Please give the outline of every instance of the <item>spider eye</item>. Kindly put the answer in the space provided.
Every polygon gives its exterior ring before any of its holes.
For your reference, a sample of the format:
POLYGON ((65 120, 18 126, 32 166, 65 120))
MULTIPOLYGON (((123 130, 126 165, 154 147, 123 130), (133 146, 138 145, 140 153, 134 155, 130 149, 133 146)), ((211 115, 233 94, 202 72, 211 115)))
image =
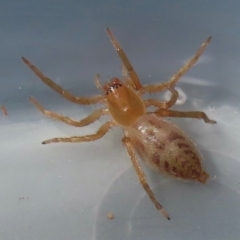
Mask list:
POLYGON ((108 94, 115 91, 113 90, 120 88, 118 87, 122 87, 122 83, 119 79, 115 78, 113 78, 110 83, 109 83, 104 86, 105 94, 108 95, 110 95, 108 94))

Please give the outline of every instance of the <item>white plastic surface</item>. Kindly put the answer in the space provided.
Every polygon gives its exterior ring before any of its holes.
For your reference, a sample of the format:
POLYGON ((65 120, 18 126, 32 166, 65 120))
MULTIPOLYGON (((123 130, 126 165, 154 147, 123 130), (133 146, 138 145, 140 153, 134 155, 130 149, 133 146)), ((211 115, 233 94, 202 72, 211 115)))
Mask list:
POLYGON ((0 104, 6 107, 9 115, 0 114, 0 239, 7 240, 50 240, 59 239, 120 240, 124 239, 211 240, 239 239, 240 229, 240 66, 239 1, 98 1, 10 1, 2 0, 0 10, 0 104), (84 96, 99 94, 93 83, 93 74, 100 73, 102 84, 114 76, 121 77, 121 63, 104 30, 109 26, 126 52, 144 84, 165 81, 190 58, 201 44, 210 35, 214 36, 211 43, 197 65, 182 78, 177 86, 182 90, 183 101, 174 107, 175 109, 204 111, 213 119, 217 121, 216 125, 205 124, 202 120, 182 119, 171 119, 186 132, 197 145, 204 158, 204 166, 212 177, 206 185, 187 182, 179 182, 162 176, 144 167, 151 186, 158 199, 169 213, 172 221, 168 221, 158 213, 139 183, 126 152, 121 143, 122 133, 121 129, 112 130, 102 139, 96 142, 77 144, 57 144, 41 145, 42 141, 51 138, 94 133, 106 118, 84 128, 75 128, 45 117, 27 100, 32 95, 48 109, 79 120, 91 112, 99 105, 85 107, 70 103, 43 84, 20 60, 24 55, 47 75, 75 95, 84 96), (115 217, 110 220, 106 215, 111 211, 115 217))

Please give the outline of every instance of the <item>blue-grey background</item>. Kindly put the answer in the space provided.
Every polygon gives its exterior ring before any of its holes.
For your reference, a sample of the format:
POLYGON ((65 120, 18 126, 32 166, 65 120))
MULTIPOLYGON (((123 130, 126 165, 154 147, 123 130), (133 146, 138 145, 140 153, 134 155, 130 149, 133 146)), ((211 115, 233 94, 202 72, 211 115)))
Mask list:
POLYGON ((6 107, 9 115, 5 116, 0 111, 0 239, 48 240, 75 239, 201 239, 239 239, 240 213, 240 164, 239 160, 240 132, 239 98, 240 78, 240 5, 239 1, 198 1, 194 0, 178 1, 125 0, 119 1, 45 1, 11 1, 1 0, 0 6, 0 104, 6 107), (122 133, 121 129, 112 130, 101 140, 90 143, 41 145, 42 141, 53 137, 79 135, 94 133, 103 122, 104 118, 96 123, 80 129, 44 117, 28 100, 28 96, 34 96, 48 109, 76 119, 86 116, 98 106, 79 106, 67 101, 43 84, 22 62, 21 57, 25 56, 47 75, 75 95, 84 96, 99 94, 93 82, 93 74, 100 73, 102 84, 114 76, 121 77, 121 63, 106 34, 106 27, 110 28, 123 47, 139 75, 143 83, 165 81, 192 56, 203 41, 209 36, 214 38, 197 65, 182 78, 178 86, 186 95, 186 103, 174 107, 183 110, 201 110, 217 121, 217 125, 209 125, 200 120, 173 119, 196 143, 204 159, 204 166, 211 176, 209 183, 205 185, 181 182, 166 178, 144 167, 150 183, 157 197, 171 216, 171 222, 167 221, 158 213, 140 185, 124 148, 121 143, 122 133), (113 212, 115 218, 111 221, 107 217, 108 212, 113 212))

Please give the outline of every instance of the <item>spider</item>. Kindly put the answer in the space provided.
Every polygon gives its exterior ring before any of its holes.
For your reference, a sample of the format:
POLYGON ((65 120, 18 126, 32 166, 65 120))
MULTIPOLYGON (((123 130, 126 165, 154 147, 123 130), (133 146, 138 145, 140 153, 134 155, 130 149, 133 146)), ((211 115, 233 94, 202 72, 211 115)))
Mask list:
POLYGON ((170 218, 167 212, 157 200, 147 181, 146 177, 139 163, 136 153, 140 156, 149 167, 161 173, 164 173, 177 179, 194 180, 204 184, 209 176, 204 170, 202 163, 202 158, 193 142, 178 127, 171 123, 164 120, 162 117, 175 117, 203 119, 206 123, 215 124, 216 121, 209 119, 207 115, 203 112, 197 111, 190 111, 186 112, 180 111, 168 110, 174 105, 178 98, 178 93, 174 87, 182 75, 183 75, 195 64, 211 40, 211 36, 202 44, 194 56, 177 71, 168 81, 163 83, 142 85, 137 74, 125 53, 109 28, 107 28, 107 33, 123 64, 123 81, 117 78, 113 78, 102 86, 99 79, 99 75, 95 75, 95 85, 103 94, 90 97, 79 97, 73 96, 70 92, 65 90, 47 77, 30 62, 26 58, 22 57, 23 60, 40 79, 51 88, 73 103, 85 105, 99 103, 103 103, 107 106, 96 110, 91 114, 78 122, 70 118, 47 110, 31 96, 30 99, 37 109, 47 116, 73 126, 78 127, 82 127, 90 124, 96 121, 103 115, 109 115, 111 119, 102 125, 95 134, 83 136, 74 136, 66 138, 55 138, 44 141, 43 144, 62 142, 85 142, 94 141, 101 138, 113 127, 117 126, 123 128, 124 136, 122 141, 129 155, 140 182, 142 186, 157 209, 170 221, 170 218), (162 101, 155 99, 142 99, 143 94, 163 91, 168 90, 171 94, 170 100, 166 101, 162 101), (154 111, 146 111, 149 106, 155 107, 154 111))

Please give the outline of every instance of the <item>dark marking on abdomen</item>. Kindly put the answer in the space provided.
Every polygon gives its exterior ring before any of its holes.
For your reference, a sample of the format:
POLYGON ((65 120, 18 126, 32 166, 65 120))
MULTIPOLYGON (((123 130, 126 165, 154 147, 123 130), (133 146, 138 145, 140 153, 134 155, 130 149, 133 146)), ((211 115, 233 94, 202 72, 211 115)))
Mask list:
POLYGON ((185 143, 177 143, 177 146, 180 148, 191 148, 191 146, 189 144, 185 143))
POLYGON ((167 138, 170 142, 174 141, 178 139, 178 140, 181 139, 186 139, 184 137, 176 132, 171 132, 167 138))
POLYGON ((167 172, 169 172, 169 164, 166 160, 164 163, 164 170, 167 172))
POLYGON ((152 160, 155 165, 159 166, 160 162, 160 158, 159 154, 155 153, 154 153, 152 157, 152 160))

